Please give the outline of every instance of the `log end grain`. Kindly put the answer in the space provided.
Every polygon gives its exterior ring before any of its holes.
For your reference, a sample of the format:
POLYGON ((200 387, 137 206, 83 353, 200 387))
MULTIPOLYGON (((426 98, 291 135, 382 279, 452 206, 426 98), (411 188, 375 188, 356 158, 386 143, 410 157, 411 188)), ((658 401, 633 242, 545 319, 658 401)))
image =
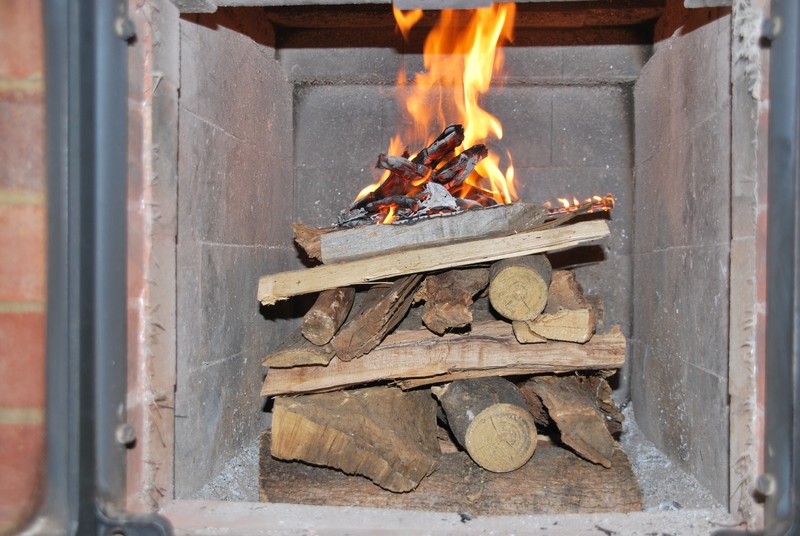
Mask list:
POLYGON ((552 270, 549 262, 543 254, 512 259, 508 259, 495 263, 492 267, 490 275, 489 297, 492 307, 499 313, 506 318, 513 321, 532 320, 544 310, 547 300, 552 270))
POLYGON ((476 416, 467 429, 465 437, 465 448, 475 462, 482 467, 492 472, 506 472, 513 471, 523 466, 531 457, 535 451, 537 440, 537 433, 534 420, 527 410, 511 404, 496 404, 486 409, 476 416))

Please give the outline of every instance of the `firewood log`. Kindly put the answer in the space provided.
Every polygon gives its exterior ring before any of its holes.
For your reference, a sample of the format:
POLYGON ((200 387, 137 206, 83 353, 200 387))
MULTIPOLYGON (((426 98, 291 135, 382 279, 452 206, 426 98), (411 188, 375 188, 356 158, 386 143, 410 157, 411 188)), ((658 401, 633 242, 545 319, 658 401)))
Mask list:
POLYGON ((464 130, 462 125, 458 124, 454 124, 446 127, 444 131, 427 147, 418 153, 412 160, 413 163, 434 167, 457 147, 463 143, 464 137, 464 130))
POLYGON ((462 270, 452 270, 439 274, 426 276, 413 300, 425 302, 422 320, 426 327, 435 333, 442 334, 448 329, 464 327, 472 323, 472 315, 470 307, 473 302, 473 297, 488 285, 488 269, 481 268, 462 270))
POLYGON ((289 297, 328 289, 381 280, 402 275, 439 270, 563 249, 603 238, 610 233, 607 223, 601 220, 575 223, 571 225, 542 231, 532 230, 508 236, 472 240, 467 242, 423 248, 419 247, 410 248, 374 257, 263 276, 259 278, 257 296, 262 305, 270 305, 289 297))
MULTIPOLYGON (((555 313, 550 314, 546 313, 540 315, 533 320, 523 321, 532 333, 546 339, 579 343, 583 343, 589 340, 595 331, 594 315, 592 309, 583 309, 571 310, 563 309, 555 313)), ((515 334, 517 333, 515 326, 515 334)))
POLYGON ((353 286, 322 291, 313 306, 304 316, 301 326, 303 336, 312 343, 319 346, 327 344, 333 337, 344 322, 353 304, 355 293, 353 286))
POLYGON ((529 381, 530 386, 547 409, 550 417, 559 429, 562 442, 584 458, 607 468, 611 466, 611 460, 616 443, 608 429, 605 416, 598 408, 599 403, 595 394, 597 387, 587 378, 572 375, 570 376, 534 376, 529 381))
POLYGON ((522 466, 531 458, 536 447, 537 435, 534 419, 526 408, 524 400, 514 384, 504 378, 492 377, 457 381, 431 389, 439 400, 447 417, 448 424, 456 439, 478 465, 493 472, 510 472, 522 466))
POLYGON ((343 361, 349 361, 359 357, 370 351, 380 343, 388 332, 398 324, 403 318, 412 304, 412 298, 423 276, 422 274, 415 274, 399 278, 389 286, 376 286, 371 289, 357 314, 342 327, 331 342, 339 359, 343 361))
POLYGON ((431 176, 431 180, 435 182, 443 185, 450 191, 460 186, 464 181, 472 172, 477 164, 488 155, 488 148, 482 144, 478 144, 466 150, 451 160, 441 168, 435 171, 431 176))
MULTIPOLYGON (((334 469, 278 460, 270 455, 271 433, 267 430, 261 434, 259 449, 259 500, 268 503, 351 507, 386 508, 430 512, 432 508, 440 512, 468 512, 475 516, 526 516, 542 514, 575 514, 641 512, 642 504, 640 486, 623 449, 615 448, 612 469, 607 469, 577 457, 570 451, 540 440, 533 457, 526 465, 511 473, 494 473, 478 469, 465 451, 442 451, 436 471, 424 479, 412 493, 396 494, 379 488, 365 478, 349 475, 334 469)), ((562 529, 563 523, 552 521, 553 531, 530 531, 526 533, 592 534, 604 536, 587 517, 587 531, 562 529)), ((475 528, 467 524, 462 533, 468 534, 475 528)), ((667 534, 656 530, 649 534, 667 534)))
MULTIPOLYGON (((526 321, 526 325, 530 333, 552 340, 558 340, 570 342, 583 343, 589 340, 596 330, 596 314, 594 308, 586 298, 572 271, 557 271, 552 274, 547 301, 543 314, 539 315, 535 319, 526 321)), ((521 326, 515 326, 515 333, 525 331, 521 326)))
POLYGON ((494 309, 501 315, 510 320, 532 320, 543 311, 546 305, 552 270, 549 262, 544 255, 531 255, 523 257, 502 260, 493 264, 490 273, 489 298, 494 309))
POLYGON ((335 355, 333 347, 329 344, 318 346, 308 341, 302 334, 300 329, 298 328, 272 353, 265 357, 262 363, 265 366, 275 368, 284 368, 297 366, 314 365, 327 365, 335 355))
POLYGON ((443 336, 434 335, 427 330, 417 330, 392 333, 366 357, 348 362, 335 358, 326 366, 309 366, 269 370, 262 387, 261 396, 271 396, 325 391, 386 380, 401 380, 400 385, 407 389, 467 377, 532 374, 574 370, 603 370, 619 368, 625 361, 626 339, 617 325, 607 334, 597 334, 585 344, 549 341, 541 344, 521 345, 515 339, 508 324, 502 320, 480 324, 473 323, 471 332, 465 335, 447 334, 443 336))
POLYGON ((439 450, 436 435, 436 404, 427 390, 404 392, 396 388, 377 387, 358 390, 276 399, 273 413, 271 455, 282 460, 299 460, 314 464, 338 468, 348 474, 357 474, 367 477, 383 488, 396 492, 406 492, 415 489, 420 481, 436 468, 439 450))
POLYGON ((519 343, 523 344, 542 343, 548 340, 546 338, 532 331, 529 325, 529 321, 512 321, 512 327, 515 337, 519 343))

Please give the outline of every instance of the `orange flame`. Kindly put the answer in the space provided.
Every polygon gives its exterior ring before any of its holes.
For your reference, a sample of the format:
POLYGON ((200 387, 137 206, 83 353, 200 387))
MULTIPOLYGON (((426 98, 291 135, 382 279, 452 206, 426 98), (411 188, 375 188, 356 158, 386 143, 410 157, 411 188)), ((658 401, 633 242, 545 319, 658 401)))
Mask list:
MULTIPOLYGON (((516 4, 510 3, 472 10, 443 10, 437 23, 426 38, 424 49, 424 72, 415 75, 412 88, 405 88, 405 72, 398 74, 399 97, 403 102, 411 127, 404 135, 423 147, 450 122, 464 125, 464 148, 486 142, 488 138, 503 139, 502 122, 479 105, 479 98, 489 91, 494 74, 502 70, 503 64, 502 44, 511 40, 516 4)), ((475 174, 469 181, 471 185, 491 195, 501 203, 508 203, 518 198, 513 183, 513 168, 509 163, 504 174, 500 169, 501 157, 490 151, 489 156, 476 165, 475 174)), ((409 27, 405 26, 413 14, 394 10, 398 26, 407 35, 409 27)))
POLYGON ((417 9, 403 12, 392 5, 392 7, 397 26, 402 35, 405 40, 408 40, 408 36, 411 29, 423 16, 423 12, 421 9, 417 9))

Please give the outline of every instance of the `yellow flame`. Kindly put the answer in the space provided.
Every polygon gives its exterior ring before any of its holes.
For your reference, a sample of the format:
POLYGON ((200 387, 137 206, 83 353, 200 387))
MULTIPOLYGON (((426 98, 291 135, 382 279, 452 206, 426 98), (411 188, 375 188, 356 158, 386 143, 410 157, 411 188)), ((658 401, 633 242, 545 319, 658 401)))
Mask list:
POLYGON ((391 205, 387 214, 383 221, 380 223, 385 224, 389 224, 393 222, 395 218, 396 207, 393 205, 391 205))
MULTIPOLYGON (((370 193, 376 190, 381 183, 389 176, 390 172, 386 169, 376 182, 365 187, 359 192, 355 199, 356 202, 370 193)), ((399 135, 395 135, 390 142, 389 148, 386 154, 393 155, 397 155, 402 154, 405 150, 401 139, 399 135)))
MULTIPOLYGON (((459 122, 464 126, 464 149, 486 141, 490 138, 503 139, 502 122, 479 105, 479 98, 490 90, 493 76, 503 68, 502 44, 511 40, 516 4, 510 3, 472 10, 442 10, 438 22, 427 36, 424 47, 424 72, 416 74, 412 87, 408 88, 405 71, 398 73, 399 96, 403 102, 411 127, 403 136, 423 146, 431 141, 431 133, 441 131, 448 123, 459 122)), ((505 174, 499 169, 500 157, 492 153, 476 166, 475 171, 485 184, 479 185, 472 181, 472 185, 493 194, 498 201, 508 203, 516 199, 513 168, 510 163, 505 174)), ((413 12, 404 12, 394 9, 398 25, 406 36, 410 28, 407 24, 414 17, 413 12)))

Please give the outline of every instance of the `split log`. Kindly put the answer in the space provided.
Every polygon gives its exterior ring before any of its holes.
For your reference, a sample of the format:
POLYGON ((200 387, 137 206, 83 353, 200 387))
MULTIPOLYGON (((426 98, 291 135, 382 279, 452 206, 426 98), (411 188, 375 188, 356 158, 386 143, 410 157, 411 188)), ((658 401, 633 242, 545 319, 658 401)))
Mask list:
POLYGON ((547 341, 548 339, 532 331, 528 321, 512 321, 512 328, 516 338, 521 344, 542 343, 547 341))
POLYGON ((439 274, 426 276, 413 301, 425 301, 422 320, 427 327, 436 334, 443 334, 447 329, 464 327, 472 323, 472 314, 470 308, 475 295, 485 289, 488 284, 488 269, 478 268, 463 270, 452 270, 439 274))
POLYGON ((287 369, 270 369, 263 384, 261 396, 271 396, 326 391, 387 380, 405 380, 414 379, 420 384, 441 383, 461 378, 457 374, 468 373, 474 376, 506 376, 576 370, 605 370, 618 368, 624 364, 626 340, 618 326, 607 334, 597 334, 588 342, 582 345, 562 342, 549 342, 532 345, 520 345, 514 337, 509 324, 500 321, 473 324, 470 334, 437 336, 426 330, 396 332, 390 335, 365 358, 346 362, 335 357, 327 366, 310 366, 287 369))
POLYGON ((399 176, 408 181, 424 178, 431 170, 428 166, 413 162, 403 157, 380 154, 376 166, 377 168, 387 170, 399 176))
POLYGON ((427 147, 418 153, 412 160, 412 162, 425 165, 431 167, 436 167, 438 163, 455 149, 463 143, 464 137, 464 130, 462 125, 458 124, 454 124, 446 127, 442 133, 427 147))
POLYGON ((477 164, 488 155, 488 148, 482 144, 478 144, 466 150, 451 160, 441 168, 432 173, 431 180, 444 186, 450 191, 460 186, 464 181, 472 172, 477 164))
POLYGON ((613 452, 616 444, 606 424, 605 415, 598 410, 596 396, 591 382, 586 378, 575 376, 535 376, 529 380, 532 389, 539 397, 548 411, 549 415, 560 431, 561 441, 587 460, 611 468, 613 452))
POLYGON ((507 472, 515 470, 527 463, 536 449, 537 435, 534 419, 526 408, 524 400, 514 384, 502 377, 488 377, 454 382, 431 389, 444 409, 448 425, 458 442, 478 465, 492 472, 507 472))
POLYGON ((531 332, 547 339, 579 343, 583 343, 589 340, 595 332, 594 314, 592 309, 581 309, 573 310, 561 309, 560 311, 550 314, 542 314, 533 320, 524 321, 531 332))
POLYGON ((540 440, 532 459, 520 469, 509 473, 491 473, 476 466, 465 452, 449 451, 440 456, 438 469, 423 480, 413 492, 400 494, 383 490, 365 478, 347 475, 338 470, 278 460, 270 456, 270 432, 266 431, 260 436, 259 495, 261 502, 292 504, 384 508, 422 511, 467 512, 476 516, 555 514, 621 513, 641 511, 642 506, 640 489, 627 457, 621 449, 615 449, 610 470, 584 460, 569 451, 540 440))
POLYGON ((586 298, 572 271, 557 271, 552 274, 544 313, 531 320, 525 321, 525 327, 515 324, 515 334, 519 332, 518 338, 528 333, 532 335, 528 338, 542 337, 546 339, 582 343, 590 339, 596 329, 596 314, 594 308, 586 298))
POLYGON ((366 477, 385 489, 395 492, 407 492, 417 487, 421 480, 435 470, 439 452, 436 437, 436 403, 427 391, 404 392, 398 389, 380 387, 351 391, 344 391, 301 397, 276 399, 273 413, 271 455, 282 460, 299 460, 314 464, 338 468, 348 474, 358 474, 366 477))
POLYGON ((532 320, 544 310, 548 296, 548 289, 551 279, 552 269, 548 260, 544 255, 531 255, 524 257, 502 260, 492 266, 490 274, 489 297, 492 305, 497 312, 512 321, 532 320))
POLYGON ((593 309, 593 307, 584 295, 583 291, 576 279, 573 271, 565 270, 559 270, 552 273, 551 281, 548 293, 548 301, 544 311, 545 313, 552 314, 556 313, 563 309, 570 310, 593 309))
POLYGON ((272 353, 265 357, 262 364, 268 367, 280 368, 309 365, 327 365, 334 356, 335 352, 332 346, 328 344, 320 346, 313 344, 306 339, 299 328, 298 328, 272 353))
POLYGON ((352 307, 355 295, 355 289, 351 287, 332 289, 321 292, 313 306, 304 316, 301 325, 303 336, 315 345, 325 345, 330 341, 344 322, 352 307))
POLYGON ((547 215, 547 209, 538 205, 515 203, 515 204, 473 209, 455 214, 432 217, 418 221, 384 225, 372 225, 336 230, 328 229, 316 231, 299 224, 293 226, 296 241, 310 256, 327 264, 367 257, 421 244, 433 246, 480 238, 509 235, 530 230, 543 223, 547 215))
POLYGON ((356 316, 345 324, 333 339, 331 343, 340 361, 349 361, 368 353, 380 343, 388 332, 396 326, 403 318, 412 304, 412 299, 423 276, 422 273, 398 278, 394 283, 388 286, 376 286, 370 289, 365 300, 356 316))
POLYGON ((610 234, 606 221, 596 220, 540 231, 533 230, 513 235, 472 241, 435 247, 408 249, 375 257, 332 265, 327 265, 263 276, 259 280, 257 298, 265 306, 293 296, 416 273, 427 272, 550 251, 564 249, 600 239, 610 234))

